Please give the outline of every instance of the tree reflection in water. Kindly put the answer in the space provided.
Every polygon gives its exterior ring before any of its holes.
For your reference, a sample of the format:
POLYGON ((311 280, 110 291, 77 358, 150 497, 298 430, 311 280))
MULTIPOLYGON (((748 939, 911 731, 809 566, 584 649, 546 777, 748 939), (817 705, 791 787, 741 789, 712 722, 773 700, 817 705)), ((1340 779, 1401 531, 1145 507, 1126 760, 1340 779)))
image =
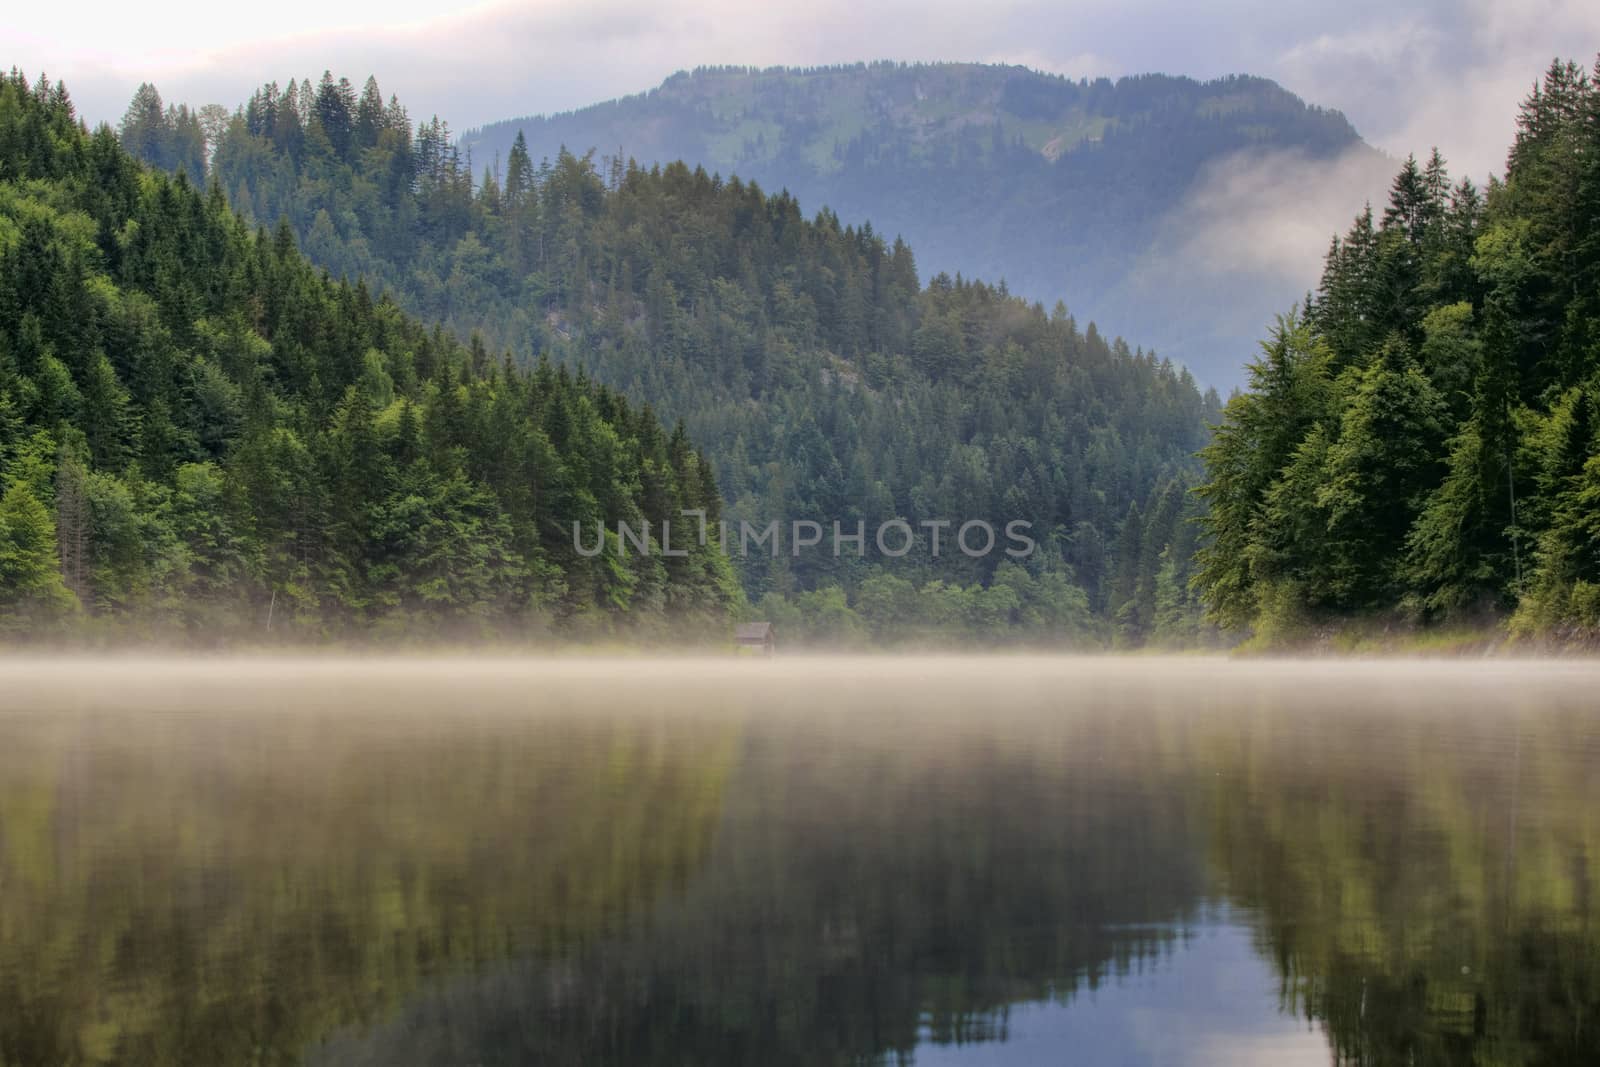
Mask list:
MULTIPOLYGON (((1592 895, 1600 880, 1600 735, 1583 668, 1014 660, 842 664, 534 666, 379 681, 371 673, 244 686, 216 682, 49 699, 42 689, 0 722, 0 1062, 631 1063, 848 1063, 911 1060, 919 1048, 1006 1040, 1019 1004, 1095 1011, 1083 994, 1146 972, 1197 986, 1220 975, 1166 963, 1220 914, 1247 928, 1281 985, 1208 1028, 1264 1029, 1281 1011, 1321 1028, 1340 1062, 1536 1064, 1593 1062, 1600 1047, 1600 947, 1592 895)), ((1199 1015, 1170 1013, 1159 1022, 1180 1042, 1199 1015)))

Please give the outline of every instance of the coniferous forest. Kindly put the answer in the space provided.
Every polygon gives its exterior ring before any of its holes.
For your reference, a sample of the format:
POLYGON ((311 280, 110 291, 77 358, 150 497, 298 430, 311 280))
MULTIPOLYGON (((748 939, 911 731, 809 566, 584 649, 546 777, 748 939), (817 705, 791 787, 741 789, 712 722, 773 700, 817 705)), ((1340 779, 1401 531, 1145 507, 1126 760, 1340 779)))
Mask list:
POLYGON ((360 282, 335 281, 300 256, 289 228, 249 229, 216 188, 203 193, 181 168, 176 178, 136 163, 109 128, 85 133, 62 86, 12 75, 0 87, 0 621, 11 635, 81 630, 197 640, 273 631, 301 639, 369 632, 467 636, 535 632, 559 624, 592 630, 719 622, 740 594, 725 559, 695 545, 686 557, 624 555, 616 543, 594 557, 580 557, 559 518, 639 522, 720 504, 707 464, 684 435, 610 389, 547 362, 519 368, 420 323, 360 282))
POLYGON ((1452 181, 1441 157, 1405 161, 1380 212, 1367 211, 1329 248, 1321 284, 1305 305, 1284 316, 1250 367, 1251 388, 1231 401, 1205 457, 1206 536, 1195 581, 1218 622, 1281 640, 1338 620, 1368 618, 1484 624, 1506 617, 1523 634, 1592 635, 1600 624, 1600 75, 1570 62, 1555 62, 1522 105, 1504 176, 1480 190, 1467 180, 1452 181))
POLYGON ((1542 50, 1600 32, 1594 1, 1351 12, 1345 4, 920 6, 913 24, 893 12, 552 2, 295 10, 95 11, 91 22, 25 6, 0 17, 28 68, 0 76, 0 1067, 579 1065, 946 1067, 1067 1061, 1133 1067, 1567 1067, 1600 1061, 1600 71, 1542 50), (650 93, 539 120, 490 119, 602 96, 682 61, 781 54, 791 43, 821 68, 702 67, 650 93), (923 58, 963 48, 1064 73, 985 63, 851 62, 864 46, 923 58), (1221 73, 1080 77, 1128 61, 1221 73), (408 101, 332 66, 359 55, 408 101), (1184 353, 1227 351, 1238 379, 1184 353))
MULTIPOLYGON (((1341 168, 1380 189, 1386 162, 1339 112, 1308 103, 1269 79, 1241 74, 1204 81, 1161 73, 1075 79, 1009 64, 887 61, 812 67, 704 67, 676 73, 651 90, 566 112, 505 119, 464 131, 459 140, 480 165, 507 159, 520 135, 535 159, 594 148, 651 164, 678 160, 792 192, 810 209, 824 204, 846 220, 869 220, 885 235, 900 234, 915 248, 925 276, 942 271, 1007 281, 1015 293, 1050 304, 1062 297, 1076 310, 1092 309, 1098 322, 1186 364, 1201 380, 1224 388, 1234 383, 1263 322, 1297 296, 1295 281, 1267 272, 1248 256, 1199 254, 1218 243, 1201 235, 1210 195, 1227 186, 1225 176, 1262 169, 1278 187, 1302 186, 1306 176, 1341 168)), ((1270 214, 1273 206, 1255 197, 1253 214, 1270 214)))
POLYGON ((1252 631, 1273 643, 1348 624, 1499 626, 1529 635, 1584 635, 1600 627, 1600 333, 1600 76, 1561 61, 1525 101, 1503 179, 1453 180, 1440 155, 1402 165, 1387 199, 1332 242, 1319 288, 1280 318, 1226 409, 1179 367, 986 282, 940 274, 923 282, 906 243, 738 178, 568 152, 535 162, 519 139, 504 160, 476 168, 438 118, 418 123, 372 79, 270 82, 236 110, 168 104, 143 85, 117 130, 86 131, 61 86, 11 75, 4 93, 0 302, 0 457, 4 463, 3 588, 14 629, 63 628, 300 633, 673 629, 685 617, 714 629, 742 612, 821 643, 949 638, 1116 644, 1194 644, 1252 631), (686 510, 782 531, 774 549, 726 558, 699 541, 684 558, 629 552, 615 521, 661 526, 686 510), (915 552, 790 550, 791 520, 870 530, 897 519, 916 531, 915 552), (948 527, 1025 520, 1039 548, 1023 560, 952 552, 948 527), (572 521, 611 527, 597 557, 578 551, 572 521))
MULTIPOLYGON (((437 117, 413 126, 405 108, 369 78, 363 90, 332 76, 263 87, 216 132, 209 176, 256 225, 287 221, 311 259, 338 277, 359 278, 482 351, 521 365, 548 357, 683 425, 711 459, 731 523, 817 521, 827 533, 867 529, 867 550, 792 552, 789 544, 733 558, 752 611, 811 641, 916 640, 935 636, 1085 642, 1195 641, 1207 632, 1188 586, 1199 450, 1220 405, 1178 367, 1080 326, 1060 305, 1052 312, 982 282, 939 275, 922 285, 910 247, 819 208, 809 219, 794 198, 676 164, 652 169, 565 152, 536 163, 519 143, 500 167, 472 168, 437 117), (1029 522, 1039 550, 1022 562, 998 552, 971 560, 950 547, 957 528, 968 519, 1029 522), (916 549, 898 560, 875 551, 871 530, 898 518, 918 533, 916 549)), ((120 140, 153 163, 178 159, 191 141, 185 108, 166 107, 144 86, 120 126, 120 140)))

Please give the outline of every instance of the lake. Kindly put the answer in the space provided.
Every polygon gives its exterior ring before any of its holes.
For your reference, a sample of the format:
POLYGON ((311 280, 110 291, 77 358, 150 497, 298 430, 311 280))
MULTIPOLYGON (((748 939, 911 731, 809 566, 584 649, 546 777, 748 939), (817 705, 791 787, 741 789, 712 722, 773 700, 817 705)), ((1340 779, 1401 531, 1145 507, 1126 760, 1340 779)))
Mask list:
POLYGON ((1600 665, 1582 662, 1288 662, 1192 658, 950 657, 855 659, 0 659, 0 1064, 921 1064, 1600 1064, 1600 665))

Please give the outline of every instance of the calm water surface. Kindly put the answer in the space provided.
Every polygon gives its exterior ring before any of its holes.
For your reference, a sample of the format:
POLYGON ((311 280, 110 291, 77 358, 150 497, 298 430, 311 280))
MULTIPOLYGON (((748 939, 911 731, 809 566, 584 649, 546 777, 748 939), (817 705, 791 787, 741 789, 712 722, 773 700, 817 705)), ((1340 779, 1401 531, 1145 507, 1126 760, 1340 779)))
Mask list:
POLYGON ((0 661, 0 1064, 860 1064, 1600 1064, 1600 666, 1578 663, 1248 663, 1202 660, 931 659, 723 661, 0 661))

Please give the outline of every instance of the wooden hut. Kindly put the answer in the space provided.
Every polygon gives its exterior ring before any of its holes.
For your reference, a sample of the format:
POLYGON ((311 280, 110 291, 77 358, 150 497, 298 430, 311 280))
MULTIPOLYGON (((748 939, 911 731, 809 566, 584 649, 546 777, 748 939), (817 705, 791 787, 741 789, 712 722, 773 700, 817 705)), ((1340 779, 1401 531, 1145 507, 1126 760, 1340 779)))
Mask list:
POLYGON ((770 622, 762 621, 737 625, 735 636, 737 644, 741 649, 751 649, 760 651, 762 655, 771 656, 776 650, 775 630, 770 622))

